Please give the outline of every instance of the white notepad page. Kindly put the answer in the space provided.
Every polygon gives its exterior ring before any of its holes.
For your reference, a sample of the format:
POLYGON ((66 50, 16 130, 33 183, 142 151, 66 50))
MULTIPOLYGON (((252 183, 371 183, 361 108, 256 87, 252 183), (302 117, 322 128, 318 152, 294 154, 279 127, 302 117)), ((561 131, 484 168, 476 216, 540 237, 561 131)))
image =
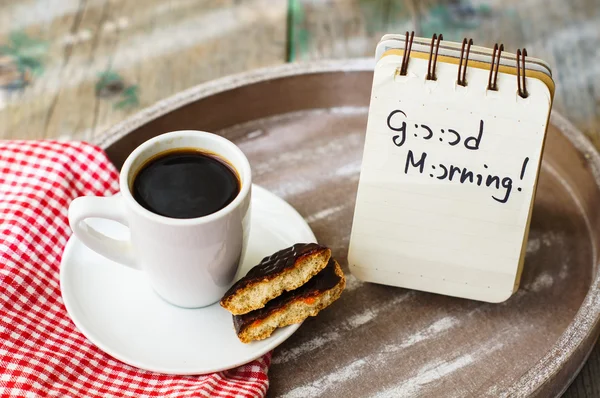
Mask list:
POLYGON ((403 59, 398 55, 387 55, 376 64, 364 152, 349 250, 350 271, 358 278, 367 281, 492 302, 504 301, 516 290, 516 279, 529 220, 551 102, 551 94, 545 83, 532 77, 527 79, 528 99, 518 96, 516 75, 498 74, 498 91, 487 90, 489 70, 469 68, 467 74, 468 87, 456 85, 457 65, 437 62, 436 81, 426 81, 427 59, 410 58, 407 77, 397 74, 403 59))

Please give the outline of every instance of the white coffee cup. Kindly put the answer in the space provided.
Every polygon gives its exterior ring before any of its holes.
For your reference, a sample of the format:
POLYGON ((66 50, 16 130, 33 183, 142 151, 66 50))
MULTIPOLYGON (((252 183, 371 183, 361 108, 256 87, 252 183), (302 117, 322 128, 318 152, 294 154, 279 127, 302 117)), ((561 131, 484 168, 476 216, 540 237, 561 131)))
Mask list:
POLYGON ((238 147, 223 137, 206 132, 186 130, 162 134, 145 142, 135 149, 125 161, 120 174, 120 195, 109 197, 78 197, 69 206, 69 223, 76 237, 92 250, 114 261, 146 273, 154 290, 167 301, 178 306, 190 308, 207 306, 219 300, 232 283, 245 251, 249 230, 251 191, 251 170, 248 160, 238 147), (153 213, 137 203, 131 192, 134 177, 147 160, 156 155, 177 148, 191 148, 208 151, 222 158, 235 168, 241 183, 240 191, 233 201, 219 211, 202 217, 186 219, 170 218, 153 213), (110 238, 85 223, 87 218, 103 218, 116 221, 128 227, 130 232, 130 240, 123 241, 110 238))

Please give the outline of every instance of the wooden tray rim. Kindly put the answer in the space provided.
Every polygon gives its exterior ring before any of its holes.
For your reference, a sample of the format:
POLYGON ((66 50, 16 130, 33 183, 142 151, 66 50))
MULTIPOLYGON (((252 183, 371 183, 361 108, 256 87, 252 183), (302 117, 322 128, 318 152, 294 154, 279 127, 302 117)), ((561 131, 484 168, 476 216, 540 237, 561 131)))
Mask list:
MULTIPOLYGON (((372 58, 357 58, 359 59, 317 61, 302 63, 290 63, 258 69, 206 82, 190 88, 158 102, 140 111, 107 130, 93 142, 105 149, 136 129, 174 110, 204 98, 226 91, 264 81, 294 76, 325 73, 369 72, 374 70, 374 62, 372 58)), ((600 276, 597 272, 599 264, 594 264, 595 274, 585 298, 572 321, 549 351, 515 383, 505 392, 505 396, 518 397, 525 397, 533 394, 556 376, 564 364, 568 363, 570 356, 585 343, 591 343, 584 357, 587 359, 600 332, 600 276)), ((590 164, 596 185, 600 188, 600 155, 589 139, 564 117, 556 112, 551 113, 551 122, 585 157, 590 164)), ((561 393, 565 391, 579 372, 575 372, 561 393)), ((583 366, 585 359, 579 368, 583 366)))

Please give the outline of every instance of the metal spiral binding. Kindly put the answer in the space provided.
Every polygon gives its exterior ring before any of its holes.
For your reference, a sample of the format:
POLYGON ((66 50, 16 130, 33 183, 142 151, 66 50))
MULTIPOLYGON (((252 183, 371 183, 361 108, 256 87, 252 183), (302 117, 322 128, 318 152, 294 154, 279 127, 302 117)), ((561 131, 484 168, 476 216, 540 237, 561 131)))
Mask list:
POLYGON ((434 33, 432 37, 428 66, 427 80, 437 80, 435 73, 440 42, 443 40, 443 35, 441 34, 438 36, 434 33), (435 55, 433 54, 434 44, 437 38, 437 42, 435 48, 435 55), (432 57, 433 59, 433 68, 432 65, 432 57))
POLYGON ((407 72, 408 64, 412 47, 414 36, 415 31, 412 31, 409 39, 409 35, 408 31, 406 32, 405 45, 404 52, 400 71, 400 75, 406 76, 407 72))
POLYGON ((518 94, 523 98, 528 98, 528 93, 526 87, 526 79, 525 58, 527 55, 527 51, 524 47, 523 50, 518 49, 516 54, 517 74, 518 94), (521 60, 521 65, 519 64, 521 60))
POLYGON ((463 86, 463 87, 467 86, 466 77, 466 71, 468 64, 469 55, 471 46, 473 43, 473 39, 469 39, 467 45, 467 38, 464 38, 462 43, 461 52, 459 63, 457 79, 457 84, 463 86), (465 61, 463 66, 463 57, 465 61), (465 51, 465 45, 466 47, 466 54, 465 51), (461 75, 462 72, 462 77, 461 75))
MULTIPOLYGON (((526 72, 525 59, 527 56, 527 49, 517 49, 516 57, 518 93, 522 98, 527 98, 529 94, 526 87, 526 72)), ((464 38, 461 47, 461 53, 458 65, 457 84, 461 86, 467 86, 466 74, 469 58, 471 46, 473 45, 473 39, 464 38)), ((504 45, 495 43, 493 50, 487 90, 498 91, 497 81, 499 70, 501 55, 504 50, 504 45)), ((434 33, 431 42, 428 64, 427 80, 437 80, 436 73, 437 60, 440 43, 443 39, 443 34, 438 35, 434 33)), ((407 30, 405 38, 405 44, 403 57, 400 71, 400 75, 406 75, 414 38, 414 30, 409 34, 407 30)))
POLYGON ((494 46, 490 71, 487 90, 498 91, 497 84, 497 80, 499 69, 501 54, 504 49, 504 45, 501 43, 499 47, 497 43, 494 46), (496 67, 494 71, 494 63, 496 67), (497 53, 497 58, 496 56, 497 53))

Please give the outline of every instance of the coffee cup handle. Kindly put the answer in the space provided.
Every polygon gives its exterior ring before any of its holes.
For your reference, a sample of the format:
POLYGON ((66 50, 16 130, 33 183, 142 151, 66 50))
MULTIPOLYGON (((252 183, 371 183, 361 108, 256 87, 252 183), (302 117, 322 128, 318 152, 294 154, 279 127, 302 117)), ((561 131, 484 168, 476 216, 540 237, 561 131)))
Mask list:
POLYGON ((69 206, 68 215, 70 226, 75 236, 85 245, 92 250, 109 259, 135 269, 139 269, 134 258, 131 242, 128 240, 118 240, 109 237, 90 226, 85 220, 89 218, 102 218, 115 221, 125 226, 128 226, 124 204, 120 196, 102 197, 85 196, 74 199, 69 206))

